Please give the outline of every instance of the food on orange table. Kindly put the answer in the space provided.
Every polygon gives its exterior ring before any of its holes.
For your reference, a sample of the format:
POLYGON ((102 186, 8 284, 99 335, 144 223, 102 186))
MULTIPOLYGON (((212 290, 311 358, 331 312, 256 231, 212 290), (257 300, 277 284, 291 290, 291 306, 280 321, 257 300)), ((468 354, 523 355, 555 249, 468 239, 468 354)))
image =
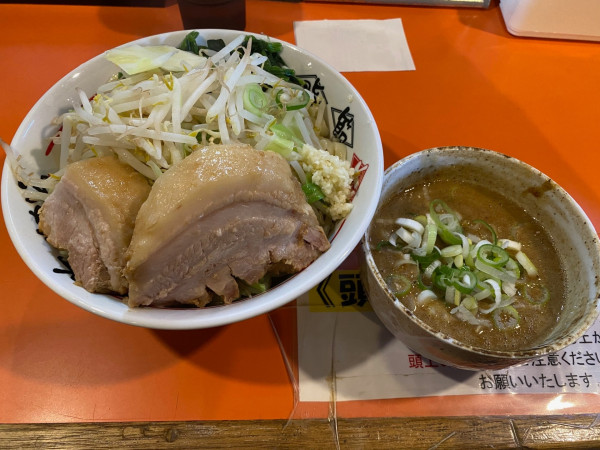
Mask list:
POLYGON ((561 313, 564 295, 565 274, 560 258, 544 226, 511 200, 480 185, 462 182, 459 170, 454 175, 449 169, 447 177, 433 176, 396 194, 376 213, 371 239, 374 261, 396 299, 431 327, 463 343, 486 349, 504 351, 535 347, 551 331, 561 313))
POLYGON ((329 247, 329 242, 289 165, 279 153, 257 150, 248 145, 210 145, 196 150, 157 179, 147 200, 140 209, 127 258, 125 274, 129 282, 129 306, 145 305, 162 306, 178 303, 203 306, 218 297, 228 304, 240 296, 240 290, 258 288, 265 276, 295 273, 304 268, 329 247))
MULTIPOLYGON (((62 183, 58 181, 78 161, 114 156, 139 173, 154 190, 152 196, 164 211, 154 211, 151 206, 144 208, 137 226, 146 231, 136 232, 127 273, 131 283, 130 305, 163 305, 177 303, 203 305, 215 295, 226 302, 262 292, 270 287, 268 277, 262 280, 263 275, 298 272, 330 246, 322 240, 352 209, 353 184, 359 174, 350 164, 348 147, 327 137, 331 129, 324 97, 316 97, 281 59, 282 44, 240 35, 227 44, 221 40, 207 41, 207 47, 198 47, 198 32, 187 34, 179 48, 164 45, 143 47, 134 45, 109 51, 105 57, 119 66, 120 71, 93 93, 77 90, 78 101, 55 121, 61 129, 45 153, 57 162, 57 168, 44 179, 13 149, 3 145, 16 178, 24 186, 23 197, 40 204, 62 183), (207 267, 185 274, 177 273, 183 266, 176 260, 163 264, 166 259, 174 256, 169 243, 184 244, 189 237, 175 225, 194 212, 188 209, 174 211, 170 208, 186 191, 167 187, 172 183, 187 189, 230 186, 228 194, 235 197, 245 189, 226 167, 218 168, 215 161, 198 161, 214 145, 222 145, 219 150, 223 164, 259 165, 245 168, 256 192, 271 201, 257 204, 263 208, 265 222, 255 236, 245 229, 249 239, 236 242, 236 251, 250 255, 228 273, 223 264, 218 274, 210 259, 226 250, 216 246, 214 255, 204 252, 212 247, 204 245, 197 258, 206 257, 207 267), (178 219, 172 224, 184 237, 166 233, 149 238, 152 233, 151 217, 164 217, 164 223, 171 223, 166 211, 178 219), (208 178, 187 184, 195 175, 177 167, 181 164, 193 171, 206 164, 214 169, 201 171, 208 178), (267 251, 256 245, 286 235, 295 242, 281 242, 267 251), (289 212, 293 214, 280 221, 275 219, 284 203, 289 212), (156 248, 166 244, 168 250, 156 253, 156 248), (252 268, 243 266, 251 259, 257 266, 252 268), (171 172, 179 173, 182 182, 175 180, 171 172), (160 278, 142 282, 153 274, 160 278), (253 179, 258 174, 266 178, 262 181, 253 179)), ((116 283, 112 265, 108 270, 113 284, 99 283, 96 278, 107 276, 93 265, 93 277, 81 265, 75 272, 76 279, 91 290, 127 293, 127 280, 116 283)), ((221 217, 223 231, 238 219, 247 220, 243 208, 232 208, 228 218, 221 217)), ((86 245, 80 250, 68 247, 75 261, 88 254, 86 245)), ((212 238, 210 221, 199 220, 196 231, 206 230, 212 238)), ((212 198, 226 208, 227 198, 212 198)), ((68 195, 69 188, 61 188, 58 197, 68 195)), ((65 246, 61 241, 48 239, 50 243, 65 246)), ((198 203, 200 214, 208 206, 198 203)), ((201 264, 200 260, 191 260, 185 264, 201 264)), ((206 211, 207 217, 217 217, 216 213, 206 211)))
POLYGON ((47 237, 48 242, 55 247, 68 251, 68 261, 77 282, 90 292, 127 294, 127 282, 122 273, 125 264, 124 254, 129 245, 133 231, 137 212, 150 191, 150 186, 146 178, 126 164, 119 161, 116 157, 108 156, 77 161, 69 165, 53 191, 46 199, 39 213, 39 228, 47 237))

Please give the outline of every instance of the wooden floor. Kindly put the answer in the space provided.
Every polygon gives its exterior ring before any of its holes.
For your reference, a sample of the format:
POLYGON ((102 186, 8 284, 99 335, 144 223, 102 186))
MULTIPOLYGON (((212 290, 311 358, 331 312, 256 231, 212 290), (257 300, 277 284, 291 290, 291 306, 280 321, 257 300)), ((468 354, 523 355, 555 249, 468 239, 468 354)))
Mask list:
POLYGON ((282 420, 240 421, 96 423, 53 424, 0 424, 0 448, 121 448, 125 449, 226 448, 344 448, 392 448, 431 449, 520 448, 542 449, 571 448, 600 448, 600 415, 579 415, 574 416, 512 417, 482 418, 471 417, 459 418, 415 418, 339 419, 337 423, 324 420, 296 420, 289 422, 282 420))

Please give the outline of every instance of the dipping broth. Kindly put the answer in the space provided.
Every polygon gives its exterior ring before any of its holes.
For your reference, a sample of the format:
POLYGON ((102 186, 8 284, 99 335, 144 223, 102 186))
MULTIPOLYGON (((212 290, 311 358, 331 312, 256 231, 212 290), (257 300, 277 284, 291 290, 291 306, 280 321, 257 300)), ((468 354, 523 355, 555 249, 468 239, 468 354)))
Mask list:
MULTIPOLYGON (((371 226, 369 245, 378 270, 396 297, 413 313, 432 328, 473 347, 497 351, 512 351, 532 348, 540 344, 556 325, 562 311, 565 288, 565 278, 561 261, 550 237, 541 224, 511 200, 481 186, 462 181, 459 173, 453 174, 441 179, 434 175, 393 195, 378 209, 371 226), (433 258, 420 259, 418 266, 412 254, 417 243, 408 244, 400 235, 410 242, 411 222, 405 229, 409 234, 396 232, 400 227, 396 220, 400 217, 420 221, 425 228, 431 221, 430 204, 436 199, 444 201, 435 203, 438 218, 449 211, 454 212, 459 219, 462 234, 470 239, 471 257, 453 256, 439 257, 439 266, 452 266, 454 270, 437 268, 433 274, 424 272, 433 258), (479 257, 492 267, 504 272, 508 278, 503 281, 480 271, 478 267, 488 268, 480 263, 474 263, 479 257), (520 252, 524 253, 529 261, 525 264, 529 270, 536 269, 537 273, 532 275, 516 258, 515 242, 520 244, 520 252), (501 260, 504 255, 497 247, 503 247, 511 261, 504 265, 501 260), (473 250, 480 239, 493 243, 480 245, 481 254, 473 250), (424 290, 434 292, 437 297, 422 294, 424 290), (483 299, 485 289, 490 290, 490 295, 483 299), (401 280, 408 280, 408 284, 403 286, 401 280)), ((452 245, 440 239, 440 230, 445 227, 443 220, 435 238, 435 247, 443 252, 452 245)), ((424 248, 428 229, 424 229, 420 246, 424 248)))

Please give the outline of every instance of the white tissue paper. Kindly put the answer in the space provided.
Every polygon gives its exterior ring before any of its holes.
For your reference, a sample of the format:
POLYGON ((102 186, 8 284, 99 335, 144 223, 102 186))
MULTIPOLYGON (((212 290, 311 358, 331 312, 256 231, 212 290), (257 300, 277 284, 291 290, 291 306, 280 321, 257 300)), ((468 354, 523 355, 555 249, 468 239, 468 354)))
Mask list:
POLYGON ((340 72, 393 71, 415 70, 415 68, 403 28, 402 20, 398 18, 385 20, 332 20, 302 21, 294 22, 294 29, 297 45, 302 48, 320 57, 340 72))

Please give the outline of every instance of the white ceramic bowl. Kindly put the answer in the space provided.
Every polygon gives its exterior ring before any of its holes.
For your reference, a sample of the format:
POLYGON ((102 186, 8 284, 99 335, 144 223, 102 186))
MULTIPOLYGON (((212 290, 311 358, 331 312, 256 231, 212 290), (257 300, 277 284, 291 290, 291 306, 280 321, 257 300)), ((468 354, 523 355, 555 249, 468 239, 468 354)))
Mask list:
POLYGON ((465 167, 461 172, 467 180, 477 184, 484 183, 487 188, 500 192, 524 208, 528 213, 542 222, 553 241, 565 267, 572 269, 566 271, 565 301, 563 311, 559 320, 540 345, 515 351, 492 351, 470 346, 438 331, 417 317, 400 302, 396 302, 375 263, 369 244, 370 228, 366 232, 363 242, 364 257, 361 278, 372 307, 385 326, 411 349, 432 360, 455 367, 469 369, 498 369, 521 363, 559 350, 576 341, 594 322, 599 313, 600 273, 600 246, 598 237, 589 218, 570 195, 543 173, 521 161, 493 151, 466 147, 446 147, 427 150, 413 154, 397 162, 386 170, 379 205, 384 205, 391 196, 432 173, 437 173, 447 167, 465 167))
MULTIPOLYGON (((17 250, 30 269, 48 286, 58 294, 76 305, 101 316, 128 324, 159 329, 191 329, 218 326, 246 319, 272 310, 293 300, 316 285, 336 268, 358 244, 374 213, 380 193, 383 173, 383 151, 377 127, 369 109, 359 94, 343 76, 325 62, 303 50, 273 38, 284 45, 282 56, 288 65, 296 70, 297 75, 309 82, 312 89, 321 87, 328 103, 328 114, 334 114, 336 118, 346 107, 353 120, 352 127, 346 129, 350 149, 361 164, 368 167, 353 202, 354 209, 339 228, 332 241, 331 248, 304 270, 263 294, 231 305, 201 309, 164 309, 142 308, 131 309, 117 299, 107 295, 93 294, 74 284, 68 275, 52 272, 60 266, 53 250, 36 231, 36 225, 30 212, 32 206, 25 202, 7 163, 5 162, 2 179, 2 204, 4 217, 9 234, 17 250)), ((43 170, 48 163, 43 156, 49 138, 58 131, 51 123, 53 118, 68 109, 77 98, 76 87, 90 94, 119 69, 99 55, 74 70, 54 85, 35 105, 18 128, 11 145, 29 161, 43 170)), ((179 44, 189 31, 179 31, 144 38, 134 42, 141 45, 179 44)), ((201 39, 222 39, 228 42, 238 36, 241 32, 225 30, 199 30, 201 39)))

